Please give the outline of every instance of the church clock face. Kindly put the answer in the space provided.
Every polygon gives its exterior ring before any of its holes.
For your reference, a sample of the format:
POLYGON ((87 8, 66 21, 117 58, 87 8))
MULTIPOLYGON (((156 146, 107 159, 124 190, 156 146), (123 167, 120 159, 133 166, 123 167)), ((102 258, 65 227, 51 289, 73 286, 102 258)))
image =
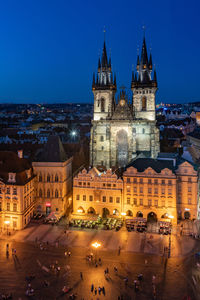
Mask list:
POLYGON ((120 106, 124 106, 125 105, 125 101, 126 100, 122 99, 120 101, 120 106))

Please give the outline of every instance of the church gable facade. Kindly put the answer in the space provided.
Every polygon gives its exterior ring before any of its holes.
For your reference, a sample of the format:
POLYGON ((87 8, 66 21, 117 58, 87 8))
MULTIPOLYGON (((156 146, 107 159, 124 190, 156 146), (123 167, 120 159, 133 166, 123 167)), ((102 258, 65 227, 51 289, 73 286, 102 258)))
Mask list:
POLYGON ((144 38, 140 59, 138 56, 137 67, 137 73, 133 73, 131 87, 133 94, 132 103, 128 103, 128 100, 124 91, 121 92, 118 101, 115 100, 116 87, 116 77, 113 78, 111 63, 111 59, 108 60, 107 55, 105 41, 101 61, 99 58, 97 76, 93 75, 93 80, 92 89, 94 96, 94 113, 92 122, 90 146, 90 165, 95 166, 103 166, 107 168, 114 167, 124 167, 135 157, 142 152, 152 158, 156 158, 159 151, 159 131, 156 126, 155 109, 155 96, 157 88, 157 82, 155 69, 153 79, 151 78, 152 66, 152 58, 147 56, 146 43, 144 38))

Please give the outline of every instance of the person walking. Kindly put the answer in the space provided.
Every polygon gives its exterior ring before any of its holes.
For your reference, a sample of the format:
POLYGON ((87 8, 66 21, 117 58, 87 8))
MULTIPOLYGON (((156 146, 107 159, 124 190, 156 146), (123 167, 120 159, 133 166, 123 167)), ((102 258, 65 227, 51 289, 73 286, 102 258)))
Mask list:
POLYGON ((97 288, 95 288, 94 293, 95 291, 95 295, 97 295, 97 288))
POLYGON ((92 294, 94 290, 94 286, 92 282, 91 289, 92 294))

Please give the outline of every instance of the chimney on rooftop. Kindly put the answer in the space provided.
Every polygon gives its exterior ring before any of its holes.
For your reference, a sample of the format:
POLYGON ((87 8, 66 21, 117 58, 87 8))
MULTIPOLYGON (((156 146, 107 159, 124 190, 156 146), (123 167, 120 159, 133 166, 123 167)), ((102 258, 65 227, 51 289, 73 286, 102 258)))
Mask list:
POLYGON ((19 158, 23 158, 23 150, 18 150, 17 153, 18 151, 18 156, 19 158))

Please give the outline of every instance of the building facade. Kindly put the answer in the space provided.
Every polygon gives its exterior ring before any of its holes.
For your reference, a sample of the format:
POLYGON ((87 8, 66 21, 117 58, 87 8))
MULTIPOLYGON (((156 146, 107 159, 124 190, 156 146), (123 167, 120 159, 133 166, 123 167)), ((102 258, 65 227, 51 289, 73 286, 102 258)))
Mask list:
POLYGON ((5 151, 1 151, 0 154, 0 224, 1 232, 7 231, 8 234, 12 230, 16 230, 23 229, 29 222, 33 214, 35 202, 35 193, 34 189, 35 183, 35 176, 31 165, 29 161, 23 158, 21 150, 18 154, 13 152, 5 151))
POLYGON ((133 93, 133 97, 130 104, 123 90, 121 93, 117 103, 115 99, 116 88, 116 77, 113 78, 111 63, 111 58, 108 62, 105 41, 101 61, 99 58, 97 77, 93 76, 92 90, 94 95, 94 111, 91 130, 90 151, 90 165, 95 166, 104 166, 108 168, 115 166, 124 167, 141 152, 148 154, 151 157, 156 158, 160 148, 159 139, 159 131, 156 126, 155 103, 155 96, 157 89, 157 79, 155 69, 153 79, 151 75, 152 71, 152 56, 148 58, 145 39, 144 38, 142 48, 141 57, 138 56, 137 67, 137 74, 133 72, 132 77, 131 88, 133 93))
POLYGON ((175 164, 173 160, 162 160, 147 158, 136 158, 126 169, 121 176, 118 176, 110 170, 101 173, 95 168, 90 169, 89 171, 83 170, 74 177, 73 186, 73 210, 75 214, 91 214, 89 213, 104 215, 106 209, 106 214, 118 216, 125 215, 130 218, 133 217, 142 217, 148 220, 152 219, 157 220, 170 219, 175 225, 178 218, 198 219, 198 175, 197 171, 193 165, 186 161, 177 160, 175 164))
POLYGON ((63 216, 70 204, 71 195, 72 189, 72 157, 68 158, 65 152, 62 144, 58 136, 49 136, 47 143, 41 153, 38 154, 33 164, 33 168, 36 175, 36 189, 35 193, 36 197, 36 205, 35 210, 37 213, 41 213, 45 215, 48 215, 53 212, 58 216, 63 216))

